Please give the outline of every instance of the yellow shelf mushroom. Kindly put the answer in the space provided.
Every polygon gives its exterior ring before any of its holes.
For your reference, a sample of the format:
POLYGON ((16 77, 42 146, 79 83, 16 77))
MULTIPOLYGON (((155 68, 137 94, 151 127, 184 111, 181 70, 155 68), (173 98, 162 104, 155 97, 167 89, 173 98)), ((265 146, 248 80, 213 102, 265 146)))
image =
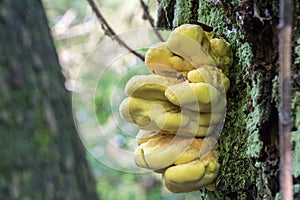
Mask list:
POLYGON ((134 153, 134 158, 137 165, 141 167, 150 169, 157 173, 161 173, 164 185, 173 193, 196 191, 203 187, 209 190, 215 190, 213 183, 217 176, 220 167, 218 161, 217 140, 224 122, 226 106, 226 93, 230 85, 229 80, 225 74, 232 63, 232 54, 230 45, 224 38, 217 38, 213 32, 205 32, 199 25, 184 24, 172 31, 167 41, 157 43, 150 47, 145 56, 145 63, 147 67, 153 74, 147 75, 138 75, 131 78, 126 85, 125 92, 128 97, 124 99, 119 108, 122 118, 128 122, 136 125, 141 129, 136 137, 138 146, 134 153))

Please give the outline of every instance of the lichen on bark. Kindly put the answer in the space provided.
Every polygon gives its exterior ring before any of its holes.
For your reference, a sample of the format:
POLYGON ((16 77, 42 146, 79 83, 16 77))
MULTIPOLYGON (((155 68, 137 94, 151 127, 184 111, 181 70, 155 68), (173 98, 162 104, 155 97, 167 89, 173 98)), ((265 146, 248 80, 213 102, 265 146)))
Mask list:
MULTIPOLYGON (((279 16, 278 1, 273 0, 258 4, 254 1, 218 1, 210 0, 206 1, 200 0, 197 6, 197 21, 213 27, 216 34, 227 39, 231 45, 234 55, 233 65, 226 72, 231 82, 231 87, 227 94, 227 116, 222 134, 219 139, 219 144, 221 169, 215 182, 217 191, 205 193, 212 199, 273 199, 279 190, 279 168, 278 122, 278 107, 276 103, 278 99, 276 75, 278 70, 277 58, 278 40, 277 27, 279 16)), ((177 26, 183 23, 191 23, 194 14, 191 10, 190 1, 183 3, 178 0, 174 9, 173 25, 177 26)), ((298 89, 293 94, 295 107, 292 112, 295 120, 294 127, 299 127, 299 81, 297 81, 298 89)), ((293 128, 292 139, 294 143, 294 160, 299 160, 299 154, 296 150, 299 145, 299 128, 293 128)), ((300 49, 296 44, 295 60, 299 63, 300 49)), ((295 170, 294 177, 299 177, 299 172, 295 170)), ((294 83, 300 76, 296 75, 294 83)), ((298 14, 300 9, 298 4, 298 14)), ((299 71, 294 73, 299 74, 299 71)))
POLYGON ((173 27, 177 27, 182 24, 189 22, 192 18, 193 14, 193 9, 192 9, 194 5, 193 4, 193 0, 177 0, 175 6, 174 14, 173 27))
MULTIPOLYGON (((299 200, 300 196, 300 171, 299 167, 300 159, 300 78, 300 26, 300 22, 298 21, 299 22, 295 23, 297 28, 295 32, 293 53, 294 51, 295 53, 294 62, 292 68, 292 80, 293 80, 291 97, 292 121, 292 130, 291 134, 292 148, 293 151, 292 156, 292 166, 293 174, 295 182, 294 189, 294 198, 299 200)), ((300 15, 300 4, 297 11, 300 15)))

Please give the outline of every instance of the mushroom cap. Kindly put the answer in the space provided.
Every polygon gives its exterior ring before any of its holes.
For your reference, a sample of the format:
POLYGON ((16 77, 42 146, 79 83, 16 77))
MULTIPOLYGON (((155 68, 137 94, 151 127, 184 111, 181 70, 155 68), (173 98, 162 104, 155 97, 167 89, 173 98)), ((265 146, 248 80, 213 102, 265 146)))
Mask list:
POLYGON ((166 89, 165 94, 166 98, 173 104, 184 108, 191 109, 198 112, 211 112, 215 113, 224 111, 226 104, 226 100, 225 96, 220 93, 215 87, 208 83, 199 82, 195 83, 184 82, 170 86, 166 89))
POLYGON ((125 87, 125 93, 128 97, 129 96, 147 99, 166 100, 166 98, 164 95, 165 90, 170 86, 174 84, 179 82, 177 79, 169 78, 163 76, 151 74, 149 75, 137 75, 132 77, 127 83, 125 87))
POLYGON ((167 46, 165 42, 160 42, 151 46, 146 53, 145 58, 145 63, 147 67, 152 73, 161 75, 169 77, 177 77, 181 75, 179 74, 186 74, 186 72, 190 70, 195 69, 195 67, 181 57, 172 53, 167 47, 167 46))
POLYGON ((188 148, 190 143, 191 143, 191 139, 187 139, 183 140, 170 135, 160 135, 157 137, 150 139, 146 142, 139 145, 134 154, 135 162, 136 160, 137 165, 144 168, 148 168, 155 171, 158 170, 163 169, 172 165, 183 152, 188 148))
POLYGON ((214 181, 217 176, 220 167, 217 161, 218 155, 217 151, 213 150, 202 157, 187 163, 175 165, 168 168, 164 171, 163 176, 163 181, 165 185, 170 191, 175 193, 184 192, 189 192, 197 190, 203 186, 209 185, 207 186, 211 189, 213 189, 210 184, 214 181))
POLYGON ((180 34, 185 36, 195 41, 200 44, 201 44, 205 36, 205 33, 201 26, 199 26, 195 24, 183 24, 175 29, 171 34, 180 34))
POLYGON ((161 134, 163 133, 159 132, 150 137, 141 141, 141 139, 138 147, 135 152, 135 160, 138 166, 151 169, 155 171, 161 169, 165 169, 171 166, 181 164, 188 163, 194 160, 198 159, 202 152, 208 151, 213 148, 211 145, 215 145, 207 143, 206 140, 199 138, 189 138, 178 136, 161 134))
POLYGON ((175 54, 180 56, 197 68, 201 67, 202 65, 207 64, 214 66, 215 65, 214 61, 210 55, 207 48, 209 48, 209 42, 207 37, 203 30, 200 26, 196 25, 185 24, 178 27, 172 31, 167 41, 167 46, 169 50, 175 54), (201 45, 205 41, 205 45, 201 45))
POLYGON ((213 86, 219 90, 220 92, 224 94, 229 88, 230 84, 229 80, 222 71, 222 70, 212 66, 207 65, 203 65, 203 67, 193 70, 189 71, 187 74, 187 78, 189 82, 194 83, 202 82, 211 84, 213 86))
POLYGON ((129 97, 124 99, 121 104, 119 108, 122 118, 131 123, 138 125, 141 129, 150 130, 158 130, 162 129, 171 130, 176 130, 180 127, 183 127, 187 125, 189 120, 188 116, 182 115, 180 112, 180 108, 171 103, 167 101, 159 100, 151 100, 133 97, 129 97))
POLYGON ((160 136, 169 133, 167 132, 161 131, 157 132, 155 131, 143 130, 141 129, 136 136, 137 145, 139 145, 146 142, 151 139, 154 138, 160 137, 160 136))
POLYGON ((159 100, 151 100, 132 97, 124 99, 119 108, 122 118, 126 120, 127 122, 135 124, 142 130, 148 130, 157 132, 159 131, 163 131, 167 134, 175 135, 179 135, 187 137, 203 137, 207 135, 211 135, 220 122, 225 119, 225 113, 197 113, 197 112, 185 109, 181 109, 177 106, 167 101, 159 100))
POLYGON ((229 43, 223 38, 213 38, 210 40, 211 50, 211 54, 217 66, 222 69, 227 69, 232 65, 233 59, 233 54, 229 43))
POLYGON ((220 68, 227 71, 227 68, 231 66, 233 59, 233 55, 231 50, 230 45, 225 39, 221 38, 213 38, 215 33, 211 32, 211 33, 206 32, 198 25, 185 24, 178 27, 173 31, 171 33, 167 41, 167 47, 170 51, 179 56, 183 58, 194 66, 194 67, 199 68, 203 65, 206 64, 220 68))

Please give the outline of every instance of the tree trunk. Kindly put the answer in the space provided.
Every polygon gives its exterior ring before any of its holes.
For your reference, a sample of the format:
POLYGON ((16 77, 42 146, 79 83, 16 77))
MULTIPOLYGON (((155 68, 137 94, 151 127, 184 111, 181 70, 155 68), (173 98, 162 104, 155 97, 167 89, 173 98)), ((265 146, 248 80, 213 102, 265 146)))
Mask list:
POLYGON ((0 133, 0 199, 98 199, 95 190, 95 184, 86 161, 84 149, 78 137, 72 118, 71 102, 69 96, 64 88, 64 79, 62 75, 55 50, 41 2, 37 0, 26 1, 22 0, 5 0, 0 2, 0 133))
MULTIPOLYGON (((278 87, 278 32, 277 27, 279 19, 279 8, 278 1, 225 1, 165 0, 161 0, 158 16, 158 26, 166 28, 176 27, 184 23, 192 23, 196 21, 212 26, 217 34, 227 39, 231 44, 234 54, 234 62, 227 74, 231 82, 231 87, 227 94, 227 115, 223 131, 219 141, 219 145, 221 170, 216 181, 216 192, 203 192, 211 199, 273 199, 278 197, 279 187, 279 168, 278 113, 279 98, 278 87)), ((300 12, 300 2, 295 0, 295 7, 293 37, 292 96, 292 116, 293 164, 294 194, 295 198, 299 198, 300 192, 300 172, 298 164, 300 160, 300 75, 300 24, 299 20, 300 12)))

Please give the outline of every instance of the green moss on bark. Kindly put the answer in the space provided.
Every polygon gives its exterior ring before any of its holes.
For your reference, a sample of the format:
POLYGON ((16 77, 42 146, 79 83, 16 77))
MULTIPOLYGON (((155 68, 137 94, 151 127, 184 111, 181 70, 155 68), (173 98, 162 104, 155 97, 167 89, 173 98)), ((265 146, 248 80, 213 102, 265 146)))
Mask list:
POLYGON ((239 30, 239 24, 231 24, 231 28, 226 25, 225 14, 223 8, 219 6, 212 6, 210 1, 201 1, 198 12, 199 21, 213 27, 218 34, 225 36, 230 43, 234 53, 234 62, 232 67, 227 72, 231 82, 231 88, 228 92, 227 98, 228 102, 227 115, 224 128, 221 136, 219 140, 220 148, 220 158, 221 170, 216 181, 216 185, 221 199, 228 194, 236 194, 241 200, 256 195, 254 190, 248 195, 249 188, 256 182, 258 169, 252 161, 250 157, 257 157, 261 150, 262 146, 256 124, 260 119, 258 113, 260 112, 258 108, 251 112, 251 116, 246 114, 249 98, 251 94, 255 95, 256 87, 250 88, 247 84, 247 68, 252 64, 253 54, 249 43, 244 41, 244 36, 239 30))
POLYGON ((182 24, 187 23, 189 23, 190 19, 191 19, 193 14, 192 11, 193 4, 191 3, 194 1, 190 0, 177 0, 175 6, 174 18, 173 23, 173 27, 177 27, 182 24))
MULTIPOLYGON (((300 170, 299 166, 300 160, 300 88, 299 84, 294 84, 294 87, 292 91, 292 101, 291 103, 293 116, 292 114, 292 124, 293 130, 291 133, 291 137, 293 150, 292 159, 293 175, 294 177, 299 179, 300 177, 300 170)), ((300 37, 295 41, 296 45, 294 49, 295 53, 295 59, 292 73, 292 77, 294 77, 295 81, 295 83, 300 76, 299 74, 300 70, 300 37)))
MULTIPOLYGON (((237 199, 258 199, 272 196, 272 193, 268 187, 268 177, 264 174, 267 166, 262 162, 258 161, 261 155, 264 144, 261 138, 261 129, 264 123, 268 121, 271 110, 271 106, 267 104, 266 100, 262 100, 262 96, 265 92, 266 88, 264 88, 265 80, 265 71, 261 70, 252 70, 251 68, 254 62, 254 56, 251 45, 247 41, 244 34, 240 31, 244 23, 238 15, 236 20, 229 19, 224 12, 224 7, 219 5, 215 5, 215 1, 200 1, 198 13, 199 21, 213 27, 216 33, 225 37, 231 44, 234 54, 234 63, 227 73, 231 83, 231 87, 227 94, 227 115, 223 131, 219 141, 221 171, 216 181, 216 185, 221 199, 225 196, 239 197, 237 199)), ((239 6, 238 1, 234 1, 230 4, 234 6, 239 6)))
POLYGON ((295 60, 295 64, 300 64, 300 38, 298 38, 297 41, 297 46, 295 48, 295 52, 296 56, 297 56, 295 60))
MULTIPOLYGON (((297 127, 296 130, 291 132, 291 136, 293 147, 292 161, 293 175, 295 177, 300 177, 300 170, 299 166, 300 160, 300 107, 298 104, 295 109, 294 127, 297 127)), ((294 97, 295 99, 293 100, 297 99, 298 103, 300 102, 300 97, 299 99, 300 93, 300 92, 298 92, 296 93, 297 97, 295 95, 294 97)))

